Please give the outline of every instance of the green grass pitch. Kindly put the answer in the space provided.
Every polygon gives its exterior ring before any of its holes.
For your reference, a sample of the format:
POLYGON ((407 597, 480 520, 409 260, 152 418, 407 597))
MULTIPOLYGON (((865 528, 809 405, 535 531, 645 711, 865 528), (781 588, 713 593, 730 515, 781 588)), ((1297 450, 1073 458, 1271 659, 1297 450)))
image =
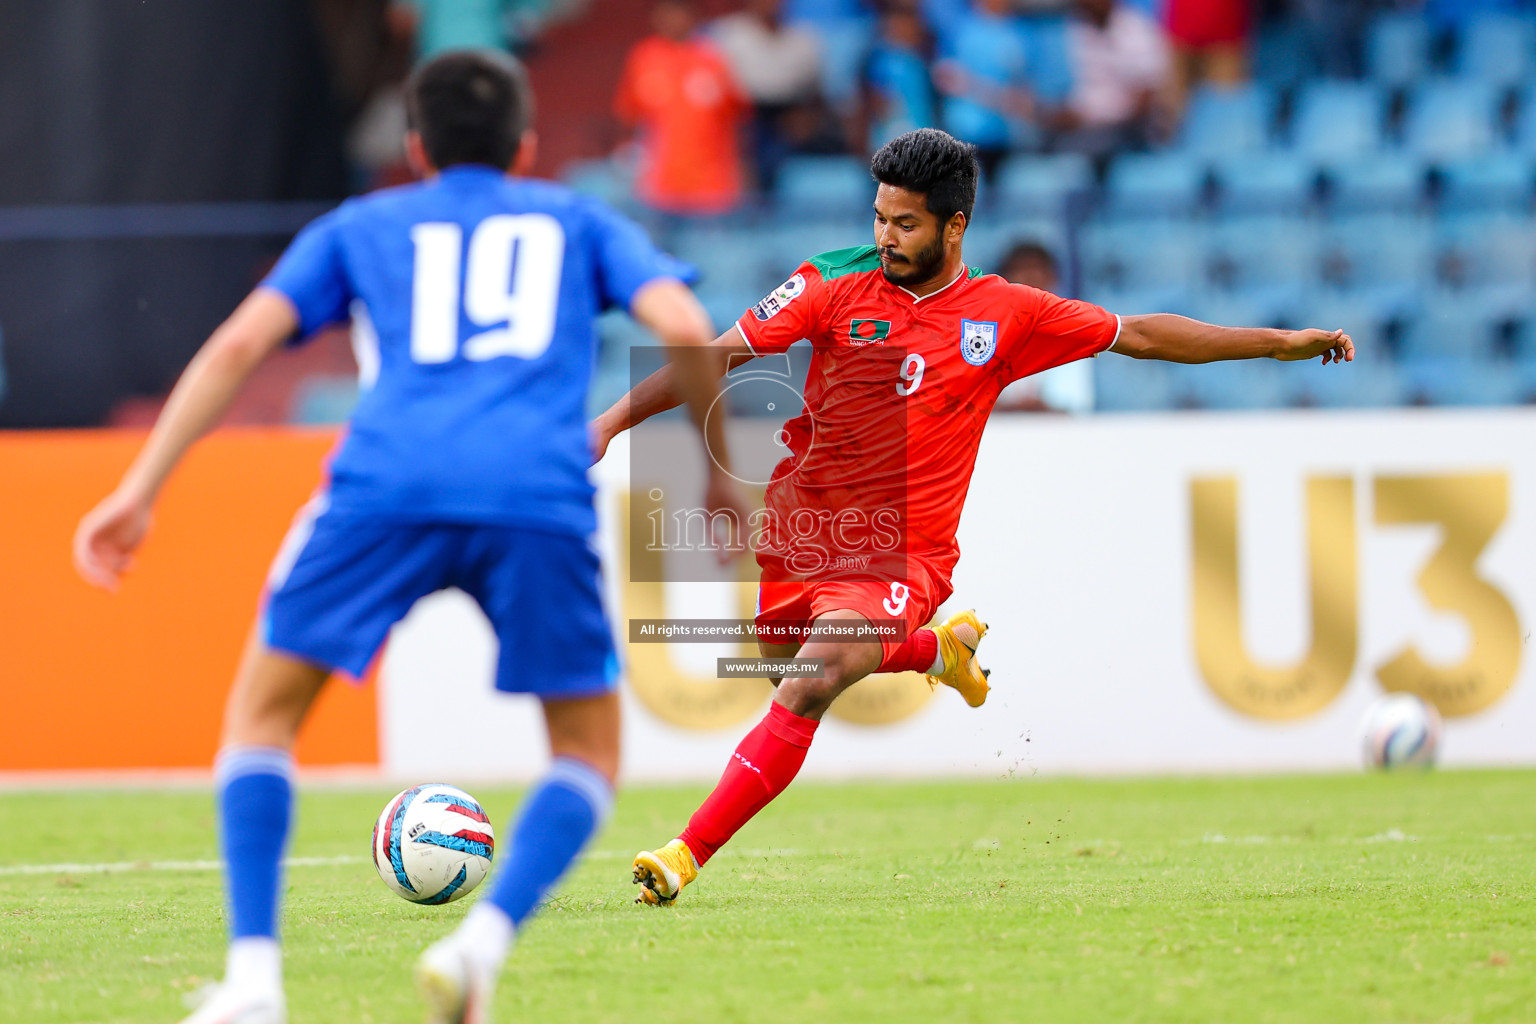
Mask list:
MULTIPOLYGON (((634 906, 627 858, 671 836, 705 791, 702 787, 628 788, 591 854, 519 942, 500 984, 498 1021, 727 1022, 1385 1021, 1536 1021, 1536 772, 1442 772, 1430 774, 1122 781, 1020 779, 982 782, 796 785, 737 837, 672 909, 634 906)), ((191 861, 215 857, 210 795, 185 791, 45 791, 0 794, 0 1019, 15 1024, 171 1024, 184 1013, 180 996, 220 973, 223 923, 218 873, 207 869, 21 873, 24 864, 191 861)), ((415 954, 459 919, 469 903, 419 909, 388 893, 366 860, 292 868, 285 926, 290 1007, 293 1024, 396 1022, 421 1018, 408 973, 415 954)), ((389 791, 306 790, 292 856, 364 857, 373 820, 389 791)), ((502 833, 517 792, 476 786, 502 833)))

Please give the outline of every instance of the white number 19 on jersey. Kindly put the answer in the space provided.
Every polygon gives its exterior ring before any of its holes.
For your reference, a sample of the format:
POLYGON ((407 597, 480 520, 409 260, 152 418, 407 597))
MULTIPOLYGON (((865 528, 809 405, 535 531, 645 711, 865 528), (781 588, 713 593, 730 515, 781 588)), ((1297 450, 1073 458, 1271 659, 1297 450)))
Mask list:
POLYGON ((546 214, 493 215, 480 222, 473 232, 461 268, 462 228, 457 223, 433 222, 416 224, 410 231, 414 247, 410 348, 413 361, 426 364, 450 362, 458 352, 461 284, 463 312, 471 323, 483 329, 463 340, 464 357, 478 362, 504 356, 534 359, 545 352, 553 340, 565 242, 561 222, 546 214))

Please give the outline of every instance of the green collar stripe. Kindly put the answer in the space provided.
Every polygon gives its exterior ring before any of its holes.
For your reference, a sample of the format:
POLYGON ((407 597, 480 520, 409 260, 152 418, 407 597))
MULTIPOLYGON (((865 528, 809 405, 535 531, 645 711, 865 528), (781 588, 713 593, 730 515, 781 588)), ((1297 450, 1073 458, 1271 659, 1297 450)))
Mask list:
POLYGON ((821 275, 824 281, 849 274, 870 271, 879 268, 878 249, 872 245, 865 245, 830 251, 814 256, 808 261, 821 275))
MULTIPOLYGON (((877 246, 865 245, 829 251, 812 257, 808 261, 818 272, 825 281, 849 274, 876 270, 880 266, 877 246)), ((973 278, 982 275, 980 268, 968 267, 968 277, 973 278)))

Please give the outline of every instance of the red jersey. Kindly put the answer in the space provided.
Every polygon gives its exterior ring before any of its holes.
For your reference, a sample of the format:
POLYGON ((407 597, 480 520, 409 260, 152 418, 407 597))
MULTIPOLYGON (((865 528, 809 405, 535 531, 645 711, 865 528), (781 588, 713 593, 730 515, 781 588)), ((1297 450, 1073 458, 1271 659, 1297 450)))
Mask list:
MULTIPOLYGON (((1118 335, 1119 318, 1098 306, 1057 296, 969 268, 947 287, 921 298, 885 279, 874 245, 827 252, 802 264, 789 280, 742 316, 736 325, 754 354, 780 353, 803 338, 815 346, 804 391, 805 411, 786 425, 783 440, 790 453, 777 465, 767 491, 767 509, 796 541, 809 537, 811 520, 818 522, 835 536, 821 547, 838 555, 875 549, 899 533, 901 555, 917 559, 947 582, 960 553, 955 536, 985 423, 1002 389, 1017 379, 1109 349, 1118 335)), ((785 565, 792 542, 758 550, 765 579, 818 576, 814 565, 785 565)), ((873 567, 864 578, 899 580, 911 575, 900 566, 883 571, 873 567)))
POLYGON ((654 35, 637 43, 626 60, 615 99, 615 111, 624 120, 642 126, 641 164, 638 187, 645 201, 658 209, 691 214, 721 213, 734 207, 741 199, 742 171, 737 142, 739 124, 749 107, 723 56, 702 40, 675 41, 654 35))

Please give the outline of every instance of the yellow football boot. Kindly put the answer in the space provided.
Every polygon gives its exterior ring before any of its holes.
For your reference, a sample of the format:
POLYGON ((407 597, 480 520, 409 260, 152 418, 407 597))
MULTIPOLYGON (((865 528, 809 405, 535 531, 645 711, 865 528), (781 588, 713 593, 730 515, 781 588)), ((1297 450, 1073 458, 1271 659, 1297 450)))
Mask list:
POLYGON ((939 651, 944 665, 942 673, 927 676, 931 687, 941 683, 956 689, 971 707, 979 707, 985 702, 989 689, 989 671, 980 667, 975 658, 975 652, 988 627, 978 619, 974 611, 966 610, 953 615, 934 628, 939 644, 939 651))
POLYGON ((635 902, 655 906, 664 906, 674 902, 682 888, 696 879, 699 870, 692 853, 681 839, 675 839, 656 851, 642 851, 635 856, 633 863, 633 882, 643 887, 635 902))

